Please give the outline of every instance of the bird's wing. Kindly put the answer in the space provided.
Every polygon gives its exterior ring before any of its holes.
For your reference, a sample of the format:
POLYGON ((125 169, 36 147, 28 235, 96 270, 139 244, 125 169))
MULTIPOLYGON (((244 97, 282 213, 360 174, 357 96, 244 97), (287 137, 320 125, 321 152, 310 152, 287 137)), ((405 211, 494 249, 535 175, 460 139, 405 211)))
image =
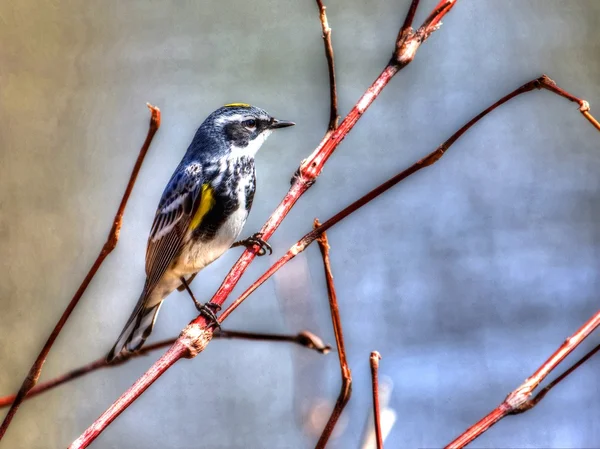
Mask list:
POLYGON ((174 259, 178 256, 183 246, 185 237, 189 230, 196 228, 214 205, 214 193, 211 187, 202 171, 202 166, 198 163, 192 163, 174 175, 167 186, 159 204, 147 244, 146 267, 147 280, 146 287, 148 291, 155 287, 158 282, 174 259))

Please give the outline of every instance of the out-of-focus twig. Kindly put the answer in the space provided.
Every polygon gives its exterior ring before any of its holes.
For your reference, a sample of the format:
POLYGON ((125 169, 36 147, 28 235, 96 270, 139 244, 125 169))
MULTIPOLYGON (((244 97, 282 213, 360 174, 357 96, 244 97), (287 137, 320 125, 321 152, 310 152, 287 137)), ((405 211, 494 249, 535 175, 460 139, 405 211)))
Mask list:
POLYGON ((31 389, 35 387, 40 376, 45 361, 56 339, 96 273, 105 259, 116 247, 119 237, 124 211, 143 162, 154 136, 160 125, 160 111, 158 107, 153 106, 148 103, 147 105, 151 112, 150 123, 146 139, 141 148, 113 222, 107 239, 97 258, 78 289, 66 308, 30 369, 17 394, 0 428, 0 441, 5 434, 20 405, 31 389))
POLYGON ((374 422, 375 436, 376 434, 377 449, 383 449, 383 440, 381 430, 381 425, 379 395, 378 373, 379 365, 381 358, 380 354, 376 351, 373 351, 370 356, 370 364, 372 380, 373 409, 374 422))
MULTIPOLYGON (((337 348, 342 382, 340 392, 333 410, 327 423, 316 445, 316 449, 324 449, 343 410, 350 398, 352 387, 352 381, 351 372, 347 362, 341 322, 335 287, 330 263, 329 252, 330 247, 328 241, 326 233, 322 233, 318 240, 319 247, 322 255, 331 314, 332 322, 337 348)), ((313 226, 317 228, 321 225, 316 219, 313 226)))
POLYGON ((537 387, 560 362, 568 355, 592 332, 600 325, 600 311, 598 311, 579 329, 562 344, 538 369, 534 374, 525 380, 525 382, 509 394, 502 403, 483 418, 460 435, 445 447, 447 448, 456 449, 464 447, 482 434, 499 421, 508 415, 521 413, 531 408, 537 404, 541 398, 536 401, 530 401, 531 394, 537 387))

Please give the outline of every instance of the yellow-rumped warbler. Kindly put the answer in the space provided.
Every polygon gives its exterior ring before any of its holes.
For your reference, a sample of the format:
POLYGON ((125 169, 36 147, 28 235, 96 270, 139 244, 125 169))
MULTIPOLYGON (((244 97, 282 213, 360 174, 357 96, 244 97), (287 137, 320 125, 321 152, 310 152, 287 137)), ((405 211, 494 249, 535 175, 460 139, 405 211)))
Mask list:
MULTIPOLYGON (((255 154, 273 130, 294 125, 292 122, 275 119, 262 109, 244 103, 233 103, 220 108, 210 114, 197 131, 185 155, 172 176, 161 197, 147 244, 146 263, 146 281, 141 295, 134 310, 117 341, 107 357, 108 362, 122 354, 140 349, 146 339, 150 335, 162 302, 173 290, 186 288, 196 274, 203 268, 218 258, 233 245, 267 245, 256 235, 244 241, 234 243, 242 230, 252 204, 255 191, 255 154)), ((196 302, 201 311, 214 319, 214 312, 196 302)))

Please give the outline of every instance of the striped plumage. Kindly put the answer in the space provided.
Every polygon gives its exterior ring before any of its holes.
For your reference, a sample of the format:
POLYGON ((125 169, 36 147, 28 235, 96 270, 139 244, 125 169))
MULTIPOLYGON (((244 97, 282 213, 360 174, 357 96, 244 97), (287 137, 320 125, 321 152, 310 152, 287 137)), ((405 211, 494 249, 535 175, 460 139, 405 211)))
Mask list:
POLYGON ((273 129, 289 126, 294 123, 274 119, 265 110, 244 104, 234 104, 225 106, 211 113, 197 131, 185 155, 173 174, 162 195, 148 239, 146 258, 146 281, 142 293, 134 310, 117 341, 106 358, 110 361, 120 354, 138 350, 150 334, 163 300, 173 291, 182 285, 181 278, 188 279, 223 254, 237 239, 244 225, 252 204, 256 185, 254 156, 273 129))

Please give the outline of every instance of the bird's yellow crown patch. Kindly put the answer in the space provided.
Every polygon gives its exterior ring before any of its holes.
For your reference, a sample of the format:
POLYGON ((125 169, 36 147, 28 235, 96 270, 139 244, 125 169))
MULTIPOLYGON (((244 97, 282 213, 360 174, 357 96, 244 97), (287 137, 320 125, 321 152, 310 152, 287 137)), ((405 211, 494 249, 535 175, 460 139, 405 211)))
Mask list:
POLYGON ((241 107, 250 108, 251 106, 250 104, 242 103, 232 103, 224 105, 224 107, 241 107))

